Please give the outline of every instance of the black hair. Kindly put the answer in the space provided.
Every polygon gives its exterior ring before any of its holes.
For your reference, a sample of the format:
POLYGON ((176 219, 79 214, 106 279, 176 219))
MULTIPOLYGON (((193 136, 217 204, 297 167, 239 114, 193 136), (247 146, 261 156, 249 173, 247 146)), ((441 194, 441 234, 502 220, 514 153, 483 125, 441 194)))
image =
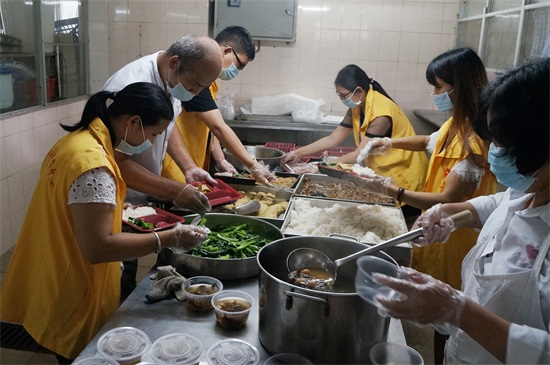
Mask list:
POLYGON ((244 53, 248 58, 251 62, 255 57, 255 44, 252 36, 244 27, 238 26, 228 26, 221 31, 215 38, 216 42, 221 45, 226 44, 230 46, 234 49, 236 53, 244 53))
MULTIPOLYGON (((488 82, 486 71, 483 63, 475 51, 467 47, 462 47, 447 51, 439 55, 430 62, 426 70, 426 78, 429 84, 435 86, 439 86, 436 80, 436 77, 451 85, 453 89, 454 98, 453 103, 453 122, 449 130, 449 135, 460 135, 463 146, 463 155, 468 156, 472 152, 469 139, 474 132, 472 122, 476 115, 478 108, 477 103, 479 95, 488 82)), ((485 141, 485 149, 487 146, 487 141, 485 141)))
POLYGON ((108 128, 112 138, 114 133, 111 125, 112 119, 126 114, 139 116, 144 127, 159 124, 162 119, 172 120, 174 116, 173 106, 166 92, 158 85, 146 82, 139 82, 130 84, 118 92, 106 91, 101 91, 91 96, 84 108, 80 121, 73 125, 68 125, 60 124, 65 131, 72 132, 81 129, 87 129, 91 122, 99 117, 108 128), (107 107, 107 100, 112 100, 111 104, 107 107))
POLYGON ((461 47, 444 52, 432 60, 429 64, 426 70, 426 80, 432 85, 437 85, 436 76, 452 86, 454 95, 453 114, 454 119, 461 121, 468 120, 470 124, 477 111, 477 98, 482 89, 487 85, 488 81, 486 71, 483 63, 475 51, 467 47, 461 47))
POLYGON ((358 65, 350 64, 341 69, 338 73, 334 82, 336 86, 340 86, 345 88, 350 91, 354 89, 359 86, 364 90, 365 94, 368 93, 371 83, 374 90, 382 94, 389 99, 393 101, 380 84, 376 81, 368 76, 366 72, 362 70, 358 65))
POLYGON ((508 153, 516 157, 516 167, 521 174, 533 173, 549 160, 550 133, 549 129, 550 117, 550 59, 546 58, 527 62, 498 77, 480 95, 479 112, 474 122, 474 128, 478 134, 492 140, 502 147, 509 149, 508 153))

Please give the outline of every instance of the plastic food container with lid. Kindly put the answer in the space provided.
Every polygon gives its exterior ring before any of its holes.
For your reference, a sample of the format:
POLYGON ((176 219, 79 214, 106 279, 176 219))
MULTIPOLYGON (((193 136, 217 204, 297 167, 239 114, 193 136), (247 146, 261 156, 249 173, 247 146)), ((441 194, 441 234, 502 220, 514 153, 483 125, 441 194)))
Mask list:
POLYGON ((115 360, 120 364, 132 364, 140 362, 142 358, 149 350, 151 346, 151 342, 148 336, 142 331, 133 327, 119 327, 110 330, 103 334, 99 339, 97 343, 98 350, 101 355, 115 360))
POLYGON ((196 337, 183 333, 173 333, 159 338, 151 345, 150 355, 155 363, 166 364, 175 364, 184 365, 199 364, 200 359, 203 349, 202 343, 196 337))
POLYGON ((88 357, 80 359, 77 360, 73 362, 73 365, 118 365, 118 362, 111 358, 104 357, 100 356, 91 356, 93 357, 88 357))
POLYGON ((225 339, 215 343, 207 350, 207 363, 210 365, 254 365, 258 364, 260 357, 259 352, 256 347, 244 341, 237 339, 225 339))

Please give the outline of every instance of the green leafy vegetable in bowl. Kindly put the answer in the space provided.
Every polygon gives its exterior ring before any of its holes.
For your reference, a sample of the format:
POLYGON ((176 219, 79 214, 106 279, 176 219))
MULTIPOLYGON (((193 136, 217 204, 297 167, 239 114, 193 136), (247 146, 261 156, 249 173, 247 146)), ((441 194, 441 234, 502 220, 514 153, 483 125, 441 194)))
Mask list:
POLYGON ((247 223, 235 226, 219 225, 213 228, 204 242, 186 253, 195 256, 211 258, 229 259, 253 257, 257 255, 258 251, 270 241, 258 234, 250 232, 247 223))

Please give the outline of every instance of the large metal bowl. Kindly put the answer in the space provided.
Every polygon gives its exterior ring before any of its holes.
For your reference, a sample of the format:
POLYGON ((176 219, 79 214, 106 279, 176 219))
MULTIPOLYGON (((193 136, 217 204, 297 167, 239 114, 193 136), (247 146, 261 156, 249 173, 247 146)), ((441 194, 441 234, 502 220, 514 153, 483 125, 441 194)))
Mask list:
MULTIPOLYGON (((259 162, 263 162, 265 165, 269 165, 271 170, 278 166, 279 166, 281 158, 285 153, 281 150, 275 149, 262 146, 252 146, 248 145, 244 146, 248 153, 259 162)), ((229 162, 240 172, 246 171, 247 167, 226 149, 223 149, 226 158, 228 162, 229 162)))
MULTIPOLYGON (((203 275, 212 276, 220 280, 228 280, 248 278, 259 274, 259 268, 256 257, 252 257, 243 259, 219 259, 198 257, 183 253, 176 253, 169 248, 162 250, 159 254, 159 263, 162 265, 172 265, 179 272, 189 277, 192 276, 203 275)), ((206 227, 212 228, 220 224, 234 225, 247 224, 251 231, 273 241, 284 238, 284 236, 279 228, 272 224, 257 218, 237 215, 233 214, 211 213, 207 213, 205 217, 207 218, 206 227)), ((185 223, 190 223, 196 215, 185 216, 185 223)))

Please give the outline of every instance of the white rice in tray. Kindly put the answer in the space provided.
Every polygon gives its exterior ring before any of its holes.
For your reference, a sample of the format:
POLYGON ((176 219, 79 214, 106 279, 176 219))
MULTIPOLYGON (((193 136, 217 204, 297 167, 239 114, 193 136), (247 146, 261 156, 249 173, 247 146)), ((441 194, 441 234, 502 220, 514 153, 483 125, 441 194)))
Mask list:
POLYGON ((288 224, 284 231, 285 234, 317 236, 328 236, 335 233, 351 236, 368 243, 379 243, 406 232, 407 230, 401 211, 397 208, 365 204, 355 204, 351 205, 336 203, 326 207, 316 207, 309 201, 302 199, 296 199, 292 205, 292 209, 289 216, 288 224))
POLYGON ((128 221, 128 218, 137 218, 146 216, 154 214, 156 214, 156 210, 154 208, 147 206, 139 206, 137 207, 129 207, 123 210, 123 220, 128 221))

